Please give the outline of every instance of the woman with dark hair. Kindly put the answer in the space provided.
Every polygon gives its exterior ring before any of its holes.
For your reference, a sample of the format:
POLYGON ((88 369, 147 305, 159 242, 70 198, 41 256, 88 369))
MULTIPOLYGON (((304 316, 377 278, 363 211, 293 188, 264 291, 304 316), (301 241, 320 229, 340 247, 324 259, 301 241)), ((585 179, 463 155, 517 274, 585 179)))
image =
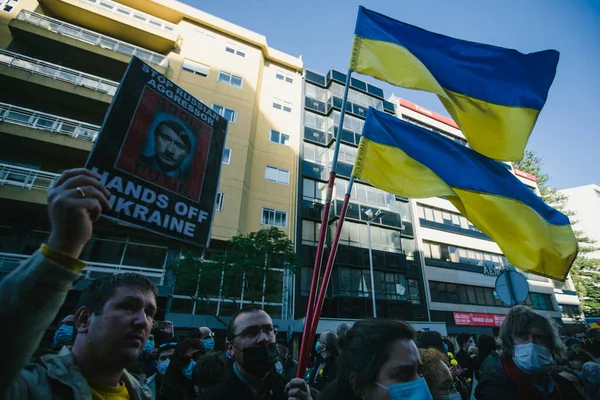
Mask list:
POLYGON ((491 335, 483 334, 479 336, 477 345, 479 352, 474 368, 475 375, 477 380, 481 379, 479 372, 480 367, 488 356, 499 358, 499 355, 496 351, 498 346, 495 340, 491 335))
POLYGON ((197 360, 202 356, 206 354, 202 340, 197 338, 193 339, 186 339, 176 347, 157 395, 157 400, 193 400, 196 396, 195 389, 192 380, 192 372, 197 360))
POLYGON ((376 399, 431 399, 431 395, 425 381, 419 374, 421 363, 418 351, 413 339, 413 330, 407 323, 400 321, 372 319, 358 321, 347 332, 340 344, 341 355, 338 362, 338 377, 321 391, 319 399, 369 400, 376 399))
POLYGON ((416 337, 416 342, 419 349, 427 349, 432 348, 437 350, 443 354, 447 354, 448 351, 445 350, 444 344, 442 336, 439 332, 435 331, 418 331, 416 337))

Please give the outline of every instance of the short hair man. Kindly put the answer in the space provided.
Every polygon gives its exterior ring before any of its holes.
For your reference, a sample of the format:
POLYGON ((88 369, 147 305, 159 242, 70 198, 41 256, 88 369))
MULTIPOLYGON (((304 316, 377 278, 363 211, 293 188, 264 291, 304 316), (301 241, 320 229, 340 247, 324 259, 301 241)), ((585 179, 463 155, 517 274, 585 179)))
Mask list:
POLYGON ((279 356, 279 359, 282 365, 282 373, 286 378, 290 380, 294 378, 296 374, 298 363, 292 357, 289 351, 289 343, 285 340, 277 340, 277 348, 279 356))
POLYGON ((0 399, 81 398, 105 398, 107 393, 141 399, 151 399, 151 392, 124 368, 136 360, 149 336, 156 307, 156 287, 144 276, 128 273, 95 280, 81 294, 80 303, 74 317, 75 336, 73 348, 63 347, 59 354, 42 356, 41 363, 24 367, 39 344, 46 329, 55 317, 73 285, 81 276, 78 272, 87 265, 77 258, 92 235, 93 223, 97 221, 103 209, 109 209, 109 192, 99 181, 99 175, 83 168, 64 172, 48 194, 48 208, 52 232, 47 244, 0 282, 0 320, 9 325, 27 327, 15 335, 0 338, 5 343, 9 343, 3 354, 3 372, 0 376, 0 399))
POLYGON ((565 352, 565 347, 561 341, 555 324, 548 318, 525 306, 516 306, 510 310, 500 329, 500 337, 502 344, 502 358, 487 357, 480 367, 479 372, 481 379, 476 387, 475 396, 478 400, 500 400, 522 398, 571 399, 575 400, 582 398, 570 381, 566 371, 556 364, 555 360, 562 358, 565 352))
POLYGON ((153 134, 154 140, 154 155, 149 157, 141 156, 140 160, 145 163, 150 165, 155 169, 159 170, 172 177, 180 179, 188 179, 181 168, 182 164, 192 151, 192 142, 189 134, 182 124, 170 120, 166 120, 159 123, 156 127, 153 134))
POLYGON ((321 334, 315 346, 318 357, 309 375, 309 383, 311 387, 317 390, 320 390, 330 382, 337 377, 337 368, 339 352, 338 342, 338 338, 335 332, 327 330, 321 334))
POLYGON ((251 305, 243 308, 233 315, 228 322, 226 329, 227 349, 235 354, 235 361, 227 379, 204 394, 203 400, 232 399, 282 399, 286 396, 301 400, 312 399, 304 380, 296 378, 286 384, 287 380, 275 371, 275 365, 277 357, 276 338, 276 329, 270 316, 260 307, 251 305))
POLYGON ((190 338, 197 338, 202 340, 205 348, 208 352, 214 351, 215 342, 214 339, 214 332, 209 328, 205 326, 193 329, 190 335, 190 338))

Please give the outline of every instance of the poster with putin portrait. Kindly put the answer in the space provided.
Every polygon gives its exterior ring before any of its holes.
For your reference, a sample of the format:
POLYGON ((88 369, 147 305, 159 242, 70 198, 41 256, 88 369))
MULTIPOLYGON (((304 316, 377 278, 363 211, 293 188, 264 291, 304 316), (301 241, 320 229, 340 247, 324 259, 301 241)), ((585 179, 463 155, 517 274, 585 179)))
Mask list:
POLYGON ((218 114, 138 58, 134 57, 129 65, 107 114, 86 166, 100 174, 103 183, 111 192, 110 202, 112 210, 104 210, 103 215, 107 218, 138 227, 188 243, 205 246, 209 238, 217 191, 227 127, 227 120, 218 114))

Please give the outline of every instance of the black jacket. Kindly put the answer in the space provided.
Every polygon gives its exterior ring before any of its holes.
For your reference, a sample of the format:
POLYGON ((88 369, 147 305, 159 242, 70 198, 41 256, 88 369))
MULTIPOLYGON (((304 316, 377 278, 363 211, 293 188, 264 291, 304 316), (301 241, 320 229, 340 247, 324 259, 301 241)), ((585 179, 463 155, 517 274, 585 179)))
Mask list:
MULTIPOLYGON (((202 396, 202 400, 223 400, 227 399, 238 400, 254 400, 258 399, 250 388, 238 378, 234 371, 230 370, 226 380, 208 391, 202 396)), ((259 399, 264 400, 283 400, 288 398, 284 393, 285 386, 289 382, 284 376, 277 374, 274 370, 269 374, 268 383, 268 389, 264 396, 259 399)))
POLYGON ((286 378, 286 379, 290 380, 296 377, 297 368, 298 364, 292 357, 288 355, 288 357, 284 360, 283 365, 283 374, 286 378))
POLYGON ((335 379, 337 375, 337 357, 333 356, 323 359, 319 356, 315 361, 312 369, 309 374, 308 385, 313 388, 320 390, 326 385, 335 379), (322 368, 321 365, 324 362, 325 364, 322 368))

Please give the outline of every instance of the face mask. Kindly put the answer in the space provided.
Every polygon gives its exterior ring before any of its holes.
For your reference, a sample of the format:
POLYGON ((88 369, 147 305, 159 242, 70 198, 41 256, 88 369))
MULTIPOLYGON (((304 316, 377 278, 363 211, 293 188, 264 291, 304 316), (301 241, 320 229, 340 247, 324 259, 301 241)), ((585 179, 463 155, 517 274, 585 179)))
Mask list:
POLYGON ((228 352, 230 351, 225 351, 225 355, 226 359, 231 359, 234 357, 228 352))
POLYGON ((444 396, 439 397, 438 400, 461 400, 461 395, 459 392, 455 392, 444 396))
POLYGON ((182 367, 182 373, 184 377, 190 380, 192 380, 192 372, 196 364, 196 361, 192 360, 187 366, 188 367, 182 367))
POLYGON ((243 358, 243 367, 257 377, 264 377, 273 367, 277 360, 278 355, 277 348, 275 343, 269 343, 267 344, 253 347, 249 347, 242 350, 243 358))
POLYGON ((315 349, 317 353, 321 353, 321 352, 325 351, 326 347, 326 345, 320 342, 317 342, 315 345, 315 349))
POLYGON ((282 374, 283 372, 283 366, 281 362, 279 361, 277 361, 275 365, 275 370, 276 368, 277 373, 282 374))
POLYGON ((170 359, 166 359, 164 360, 158 364, 157 368, 160 375, 165 375, 168 367, 170 363, 170 359))
POLYGON ((153 340, 147 340, 145 344, 144 343, 143 351, 146 352, 150 352, 154 349, 155 345, 155 344, 153 340))
POLYGON ((204 339, 203 342, 204 348, 208 351, 213 351, 214 349, 214 345, 215 343, 214 338, 210 337, 212 338, 204 339))
POLYGON ((434 400, 428 388, 424 378, 419 378, 419 379, 405 383, 393 384, 387 387, 375 381, 377 385, 388 390, 391 400, 434 400))
POLYGON ((529 343, 527 344, 514 345, 514 356, 513 360, 520 370, 528 374, 533 374, 544 371, 555 362, 549 349, 545 347, 537 345, 533 343, 529 343))
POLYGON ((55 332, 54 339, 54 344, 61 345, 67 345, 71 344, 73 335, 73 326, 63 325, 59 326, 61 327, 55 332))

